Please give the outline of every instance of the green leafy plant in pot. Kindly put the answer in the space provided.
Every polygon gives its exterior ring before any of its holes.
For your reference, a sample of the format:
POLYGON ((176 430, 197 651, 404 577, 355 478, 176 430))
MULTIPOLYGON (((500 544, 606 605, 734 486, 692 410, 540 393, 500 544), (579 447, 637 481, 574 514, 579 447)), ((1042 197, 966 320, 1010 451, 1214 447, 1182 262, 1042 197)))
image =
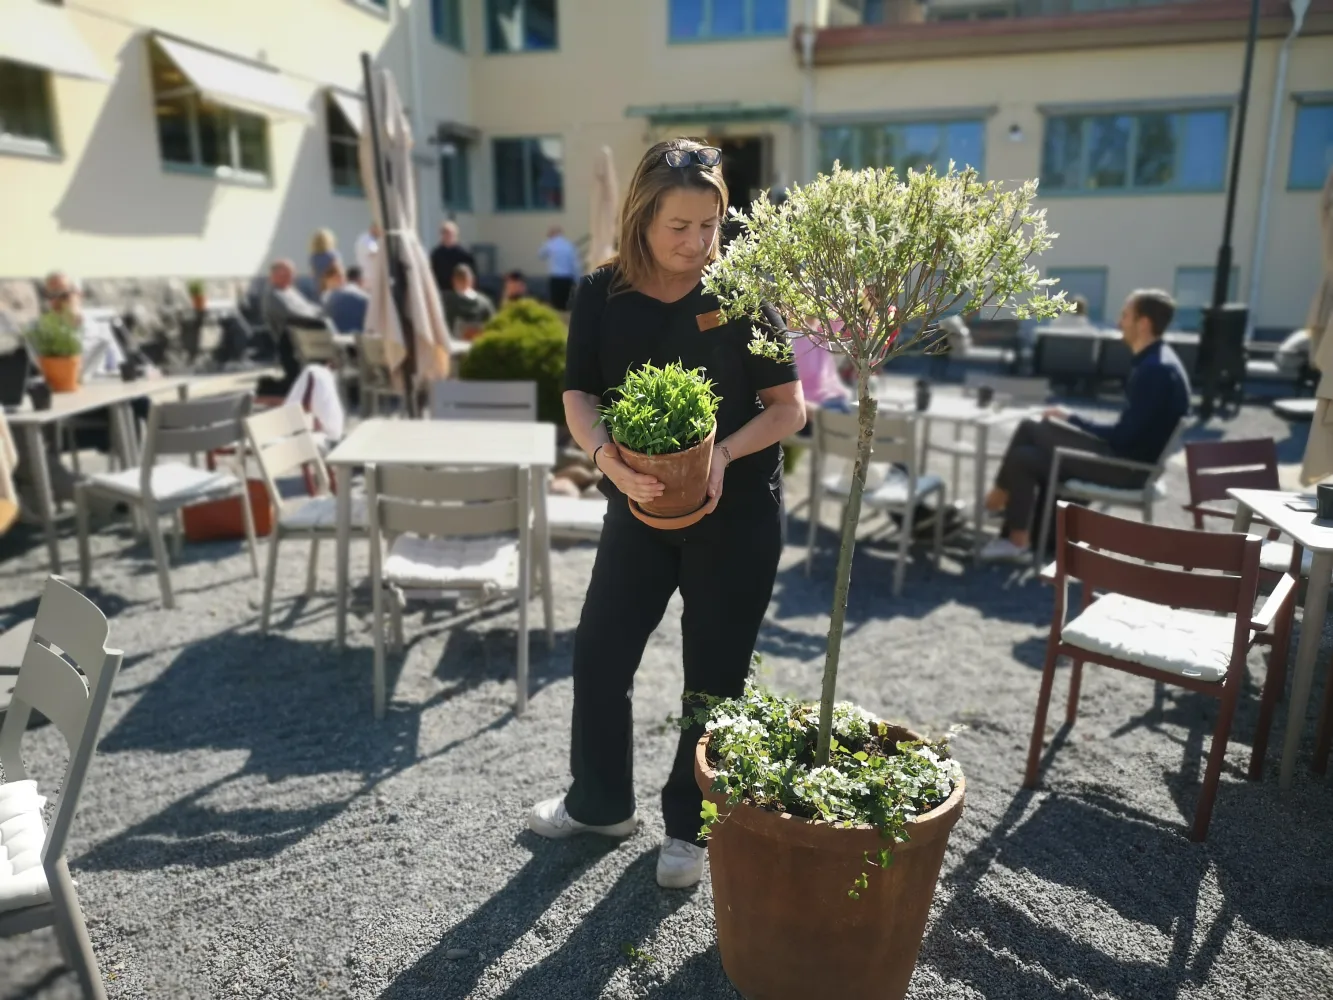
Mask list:
MULTIPOLYGON (((809 706, 750 687, 742 697, 711 705, 695 760, 710 851, 718 941, 724 970, 744 996, 768 1000, 814 996, 903 998, 912 975, 950 831, 962 812, 965 780, 945 741, 933 743, 834 698, 856 534, 878 407, 871 393, 871 371, 924 338, 938 337, 938 320, 947 313, 1008 305, 1020 317, 1046 318, 1068 311, 1062 295, 1053 296, 1030 259, 1051 245, 1043 211, 1035 210, 1036 181, 1008 188, 951 165, 948 171, 835 170, 791 191, 778 207, 763 196, 738 220, 741 231, 704 277, 705 289, 719 298, 723 320, 759 316, 761 303, 771 304, 789 322, 812 317, 826 333, 815 341, 852 362, 857 380, 858 448, 842 527, 820 703, 809 706)), ((783 358, 792 348, 779 337, 757 335, 750 348, 756 354, 783 358)))
POLYGON ((629 372, 610 403, 599 410, 623 462, 638 473, 655 477, 665 486, 662 496, 641 506, 644 513, 656 518, 685 518, 705 506, 720 398, 700 368, 688 370, 677 362, 658 367, 650 364, 629 372))
POLYGON ((193 308, 198 312, 204 311, 207 303, 205 282, 201 279, 191 279, 186 286, 189 297, 193 308))
POLYGON ((78 328, 72 318, 66 314, 52 311, 42 314, 29 332, 29 341, 37 358, 44 378, 52 392, 74 392, 78 387, 83 344, 78 328))

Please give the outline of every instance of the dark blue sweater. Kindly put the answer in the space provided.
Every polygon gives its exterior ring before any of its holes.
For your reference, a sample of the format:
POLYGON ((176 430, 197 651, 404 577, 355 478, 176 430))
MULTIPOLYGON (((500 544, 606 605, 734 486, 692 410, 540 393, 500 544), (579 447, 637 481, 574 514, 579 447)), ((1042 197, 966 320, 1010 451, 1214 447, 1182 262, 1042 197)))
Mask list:
POLYGON ((1108 442, 1113 456, 1154 465, 1160 459, 1179 421, 1188 412, 1190 404, 1190 385, 1188 376, 1178 356, 1170 346, 1158 340, 1135 355, 1126 388, 1128 404, 1115 424, 1102 424, 1074 415, 1069 422, 1108 442))

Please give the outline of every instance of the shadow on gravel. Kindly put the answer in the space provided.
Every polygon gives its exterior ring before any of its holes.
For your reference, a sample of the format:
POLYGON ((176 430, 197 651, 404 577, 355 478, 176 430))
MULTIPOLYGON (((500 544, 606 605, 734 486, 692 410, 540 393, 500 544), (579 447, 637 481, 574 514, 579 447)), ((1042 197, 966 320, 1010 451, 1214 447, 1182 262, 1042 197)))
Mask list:
POLYGON ((697 953, 680 966, 672 978, 653 989, 646 995, 651 1000, 698 1000, 705 997, 711 1000, 727 1000, 741 996, 731 985, 722 967, 717 946, 713 945, 708 950, 697 953))
MULTIPOLYGON (((483 624, 481 628, 451 627, 435 671, 436 679, 447 686, 427 703, 433 705, 452 700, 488 682, 513 683, 517 674, 517 629, 491 627, 483 624)), ((548 647, 543 628, 536 627, 529 630, 530 699, 550 685, 572 675, 573 628, 554 632, 554 642, 548 647)), ((413 636, 408 633, 407 648, 426 635, 413 636)))

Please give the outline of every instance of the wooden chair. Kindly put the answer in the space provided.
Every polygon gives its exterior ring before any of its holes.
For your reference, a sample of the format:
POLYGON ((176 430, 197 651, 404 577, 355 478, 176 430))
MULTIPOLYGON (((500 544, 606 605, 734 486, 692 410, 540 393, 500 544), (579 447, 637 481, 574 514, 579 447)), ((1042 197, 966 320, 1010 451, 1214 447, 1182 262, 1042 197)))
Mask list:
POLYGON ((1061 654, 1073 660, 1066 714, 1067 726, 1075 724, 1084 662, 1096 663, 1219 699, 1220 706, 1191 835, 1198 842, 1206 837, 1236 703, 1244 681, 1247 653, 1255 643, 1272 641, 1272 629, 1291 614, 1296 582, 1285 574, 1255 615, 1261 542, 1256 536, 1173 529, 1126 520, 1061 502, 1056 513, 1055 602, 1026 771, 1025 787, 1036 787, 1056 663, 1061 654), (1071 578, 1082 583, 1082 606, 1072 618, 1067 614, 1067 588, 1071 578))
POLYGON ((526 711, 529 684, 528 607, 532 589, 533 534, 536 539, 548 648, 553 644, 553 613, 548 532, 544 504, 535 505, 530 470, 514 468, 443 470, 405 467, 368 467, 366 472, 374 627, 374 708, 376 718, 383 718, 386 700, 383 607, 386 590, 392 591, 392 621, 396 652, 403 650, 402 607, 408 590, 472 594, 485 603, 499 596, 514 596, 518 607, 517 682, 516 715, 526 711))
POLYGON ((1189 422, 1189 416, 1181 418, 1156 464, 1143 463, 1073 448, 1056 447, 1047 487, 1044 494, 1040 530, 1033 556, 1039 565, 1044 558, 1050 533, 1051 521, 1055 503, 1062 498, 1101 504, 1108 507, 1120 506, 1138 509, 1145 523, 1152 523, 1155 504, 1168 495, 1163 480, 1167 462, 1179 446, 1189 422), (1107 469, 1139 471, 1145 474, 1144 486, 1137 488, 1126 488, 1107 486, 1091 481, 1073 478, 1062 481, 1060 473, 1062 464, 1070 460, 1098 465, 1107 469))
MULTIPOLYGON (((253 574, 258 577, 257 549, 253 514, 242 459, 234 456, 230 472, 203 469, 182 463, 156 463, 159 456, 204 454, 240 444, 244 437, 243 420, 250 414, 252 401, 248 393, 166 403, 155 403, 150 412, 140 468, 93 476, 77 485, 75 493, 82 587, 90 585, 91 561, 89 546, 89 499, 99 495, 141 510, 157 566, 164 607, 174 608, 167 553, 161 530, 160 517, 200 503, 240 496, 253 574)), ((177 525, 177 548, 181 535, 177 525)))
MULTIPOLYGON (((904 583, 907 552, 913 537, 914 517, 918 501, 937 493, 940 512, 935 519, 934 560, 937 568, 942 550, 944 518, 941 514, 948 501, 943 479, 936 475, 919 473, 916 453, 917 417, 881 410, 877 415, 872 446, 872 460, 862 501, 866 508, 883 513, 900 512, 902 520, 893 594, 900 595, 904 583)), ((812 565, 815 538, 825 493, 832 493, 844 500, 844 512, 856 456, 859 431, 858 414, 816 409, 814 416, 816 445, 812 460, 818 467, 812 476, 813 492, 805 565, 807 577, 812 565), (824 463, 830 457, 841 460, 848 466, 844 472, 831 474, 825 472, 824 463)))
MULTIPOLYGON (((311 541, 307 572, 307 596, 313 595, 316 581, 319 545, 322 540, 336 540, 336 501, 318 443, 301 408, 294 403, 249 416, 244 423, 251 453, 256 459, 276 514, 268 543, 268 556, 262 603, 260 632, 266 634, 269 626, 280 544, 286 538, 303 538, 311 541), (278 486, 278 479, 298 471, 306 478, 309 496, 284 499, 278 486)), ((365 497, 352 496, 352 532, 363 536, 366 531, 365 497)))
POLYGON ((94 605, 57 576, 47 580, 0 733, 0 762, 6 779, 0 786, 0 938, 53 926, 65 960, 77 975, 84 997, 105 1000, 106 994, 65 855, 65 847, 97 741, 105 708, 124 654, 106 647, 109 631, 106 619, 94 605), (22 739, 34 709, 50 719, 67 743, 69 755, 52 824, 48 831, 42 815, 46 799, 26 770, 21 753, 22 739))
POLYGON ((444 420, 457 419, 522 421, 535 421, 537 417, 537 394, 536 383, 531 381, 445 380, 434 382, 431 387, 430 410, 432 419, 444 420))

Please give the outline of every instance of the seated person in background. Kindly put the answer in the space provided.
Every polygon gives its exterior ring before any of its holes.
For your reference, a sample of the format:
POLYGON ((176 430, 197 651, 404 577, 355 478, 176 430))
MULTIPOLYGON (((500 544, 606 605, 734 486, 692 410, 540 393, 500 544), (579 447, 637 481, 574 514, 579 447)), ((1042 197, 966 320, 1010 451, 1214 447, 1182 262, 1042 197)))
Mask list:
POLYGON ((500 306, 502 307, 519 298, 523 298, 529 295, 525 278, 521 271, 515 270, 505 274, 500 306))
POLYGON ((294 284, 296 276, 294 264, 290 259, 278 259, 270 267, 269 285, 264 294, 262 309, 264 321, 277 346, 279 360, 284 372, 283 381, 275 384, 266 379, 257 395, 286 395, 299 374, 301 367, 291 332, 291 328, 328 329, 323 309, 304 297, 294 284))
MULTIPOLYGON (((793 355, 807 404, 807 414, 812 413, 812 406, 848 412, 854 401, 853 389, 839 378, 838 363, 841 353, 832 351, 826 346, 827 336, 816 319, 808 316, 805 325, 809 333, 797 335, 792 338, 793 355)), ((812 417, 800 432, 799 436, 811 436, 813 429, 812 417)), ((835 320, 833 326, 834 337, 842 328, 842 322, 835 320)))
POLYGON ((48 274, 44 281, 44 294, 48 309, 53 312, 67 315, 79 330, 86 352, 102 344, 101 358, 97 373, 119 374, 120 365, 125 359, 124 349, 111 321, 105 318, 86 315, 83 309, 81 291, 77 282, 63 272, 57 271, 48 274))
POLYGON ((458 264, 453 271, 450 288, 444 296, 443 305, 447 327, 452 335, 466 338, 469 331, 477 331, 495 315, 495 307, 489 298, 475 288, 475 276, 471 267, 466 264, 458 264))
POLYGON ((368 304, 368 294, 357 285, 349 282, 348 275, 339 261, 329 267, 324 277, 325 290, 323 298, 324 311, 340 333, 359 333, 363 330, 368 304))
MULTIPOLYGON (((1046 410, 1042 421, 1024 420, 1015 431, 985 504, 990 511, 1005 511, 1001 536, 983 548, 981 558, 994 560, 1029 558, 1032 523, 1044 508, 1036 503, 1048 481, 1056 447, 1068 447, 1148 464, 1156 464, 1190 405, 1190 385, 1187 373, 1174 350, 1161 339, 1175 312, 1174 302, 1165 291, 1140 289, 1128 297, 1118 319, 1122 336, 1134 357, 1127 385, 1127 406, 1114 424, 1097 423, 1056 408, 1046 410)), ((1061 462, 1061 479, 1080 479, 1112 487, 1139 488, 1145 483, 1147 473, 1089 462, 1069 461, 1061 462)))

